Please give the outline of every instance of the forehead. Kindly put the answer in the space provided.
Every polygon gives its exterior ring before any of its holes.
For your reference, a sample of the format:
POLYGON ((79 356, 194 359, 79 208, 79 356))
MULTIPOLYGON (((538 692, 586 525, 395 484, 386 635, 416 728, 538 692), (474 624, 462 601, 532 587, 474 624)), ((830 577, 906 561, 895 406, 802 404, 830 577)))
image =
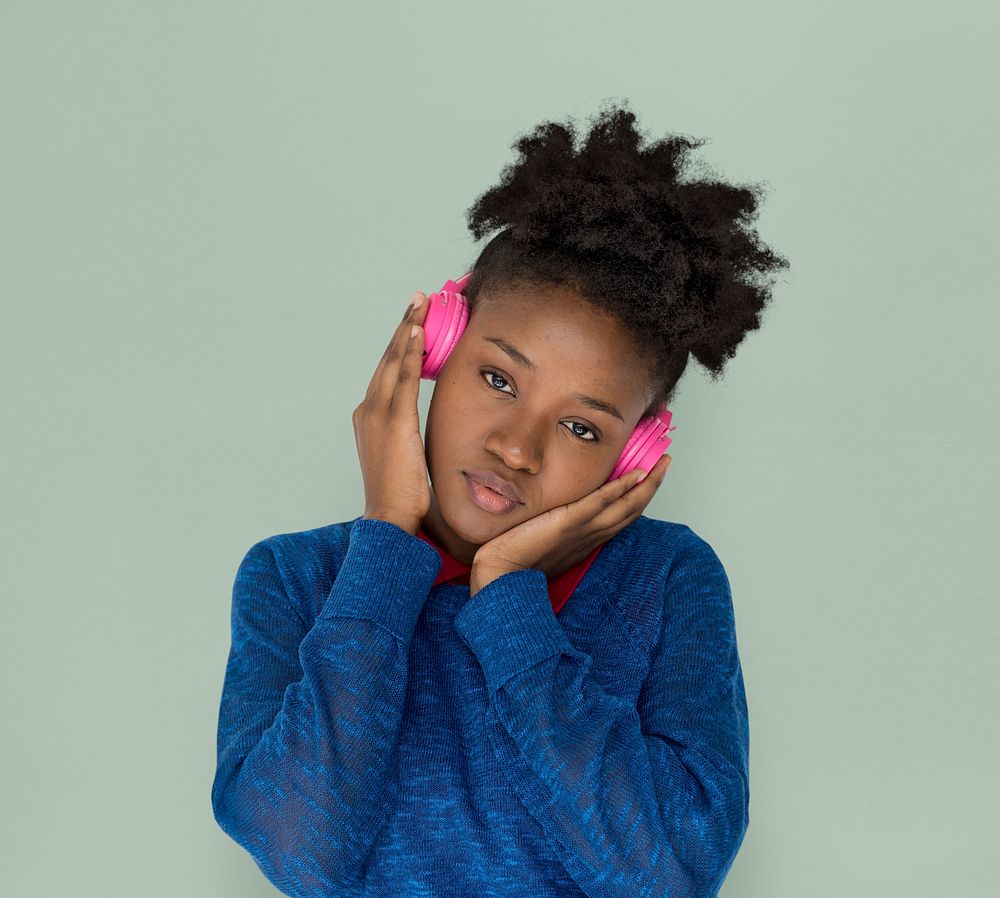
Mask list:
POLYGON ((583 374, 588 382, 605 384, 609 390, 618 386, 628 392, 644 389, 648 373, 641 359, 638 345, 622 325, 608 313, 598 308, 570 289, 562 287, 525 287, 500 290, 476 297, 466 333, 479 345, 491 345, 486 338, 497 337, 512 345, 532 362, 540 374, 551 376, 561 372, 573 372, 573 380, 580 380, 583 374))

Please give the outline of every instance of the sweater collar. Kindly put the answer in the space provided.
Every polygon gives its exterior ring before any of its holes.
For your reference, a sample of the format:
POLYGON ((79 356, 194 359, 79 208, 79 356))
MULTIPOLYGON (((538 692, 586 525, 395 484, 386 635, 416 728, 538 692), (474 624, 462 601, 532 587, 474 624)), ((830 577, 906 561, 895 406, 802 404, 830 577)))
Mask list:
MULTIPOLYGON (((584 559, 554 579, 547 580, 549 597, 554 613, 558 614, 606 543, 598 546, 584 559)), ((468 584, 471 567, 458 560, 437 544, 420 527, 417 536, 436 550, 441 558, 442 564, 434 585, 445 583, 468 584)))

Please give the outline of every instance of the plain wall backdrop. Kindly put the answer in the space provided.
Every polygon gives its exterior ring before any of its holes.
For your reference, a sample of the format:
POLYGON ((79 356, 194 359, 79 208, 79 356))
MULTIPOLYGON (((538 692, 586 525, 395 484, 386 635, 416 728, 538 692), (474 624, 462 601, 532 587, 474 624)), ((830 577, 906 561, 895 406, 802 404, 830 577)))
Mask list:
MULTIPOLYGON (((363 512, 363 489, 350 417, 413 290, 432 292, 467 270, 477 253, 464 212, 516 157, 511 143, 543 120, 587 122, 605 99, 625 98, 652 140, 673 132, 710 140, 691 155, 724 179, 767 187, 756 229, 788 261, 761 329, 749 334, 717 384, 691 359, 674 404, 673 465, 646 515, 688 524, 714 546, 731 580, 751 724, 751 826, 721 894, 726 898, 970 898, 995 893, 999 831, 998 490, 996 225, 996 9, 984 3, 598 3, 40 2, 6 0, 0 9, 0 392, 3 431, 0 806, 0 891, 9 896, 247 898, 277 895, 247 854, 216 826, 210 804, 233 579, 242 554, 261 537, 351 519, 363 512)), ((421 383, 422 422, 433 385, 421 383)))

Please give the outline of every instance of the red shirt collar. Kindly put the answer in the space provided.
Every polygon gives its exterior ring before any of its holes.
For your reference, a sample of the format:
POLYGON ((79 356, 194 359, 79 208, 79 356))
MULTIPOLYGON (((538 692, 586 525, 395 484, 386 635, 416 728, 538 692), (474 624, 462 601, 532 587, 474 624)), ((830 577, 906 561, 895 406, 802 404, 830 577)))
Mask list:
MULTIPOLYGON (((547 581, 549 596, 554 613, 558 614, 569 598, 605 544, 600 544, 586 558, 557 577, 547 581)), ((436 549, 442 560, 441 568, 434 584, 436 586, 442 583, 468 584, 471 567, 457 560, 436 543, 420 528, 416 536, 436 549)))

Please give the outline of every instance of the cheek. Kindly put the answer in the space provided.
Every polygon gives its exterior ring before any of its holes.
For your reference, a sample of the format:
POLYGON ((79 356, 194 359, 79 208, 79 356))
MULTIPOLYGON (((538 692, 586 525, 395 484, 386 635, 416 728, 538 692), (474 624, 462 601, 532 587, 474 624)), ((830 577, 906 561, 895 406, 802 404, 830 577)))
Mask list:
POLYGON ((437 427, 455 432, 468 431, 471 423, 482 418, 490 409, 485 396, 474 388, 474 385, 459 379, 456 375, 447 377, 443 371, 434 387, 434 391, 429 408, 428 420, 433 419, 437 427))
POLYGON ((602 470, 596 471, 593 462, 576 471, 575 476, 566 490, 565 503, 575 501, 587 495, 600 487, 605 481, 610 471, 606 474, 602 470))
POLYGON ((567 501, 574 501, 587 495, 602 487, 606 483, 618 460, 620 453, 615 451, 615 445, 606 442, 604 446, 590 454, 585 460, 577 459, 577 463, 572 465, 571 484, 567 487, 567 491, 570 495, 567 501))
POLYGON ((434 387, 434 392, 429 403, 425 436, 425 440, 430 456, 440 460, 443 451, 447 455, 447 447, 453 446, 467 434, 467 428, 464 423, 469 419, 468 403, 462 401, 460 394, 453 384, 439 380, 434 387))

